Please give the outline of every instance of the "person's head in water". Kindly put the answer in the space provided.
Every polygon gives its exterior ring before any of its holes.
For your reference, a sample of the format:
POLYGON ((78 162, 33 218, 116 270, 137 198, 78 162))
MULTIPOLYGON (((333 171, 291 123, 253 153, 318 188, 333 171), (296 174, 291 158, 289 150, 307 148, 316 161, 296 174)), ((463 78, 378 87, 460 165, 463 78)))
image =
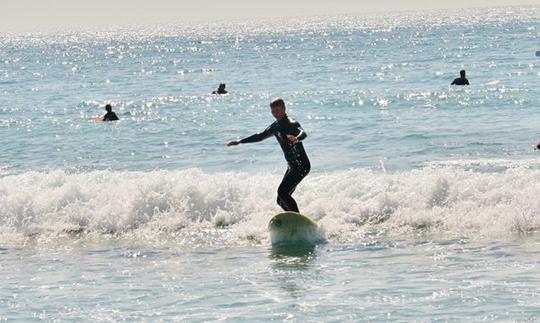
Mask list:
POLYGON ((470 84, 466 77, 466 73, 465 70, 461 70, 460 73, 460 77, 455 79, 454 80, 451 84, 452 85, 457 85, 459 86, 464 85, 468 85, 470 84))
POLYGON ((108 112, 102 117, 102 121, 114 121, 119 120, 118 116, 113 112, 112 111, 112 107, 109 103, 105 106, 105 110, 108 112))
POLYGON ((220 83, 218 89, 212 92, 212 94, 225 94, 229 93, 225 90, 226 84, 224 83, 220 83))
POLYGON ((271 109, 271 112, 274 117, 279 120, 280 119, 284 116, 286 112, 286 108, 284 100, 281 98, 276 98, 271 101, 270 105, 271 109))

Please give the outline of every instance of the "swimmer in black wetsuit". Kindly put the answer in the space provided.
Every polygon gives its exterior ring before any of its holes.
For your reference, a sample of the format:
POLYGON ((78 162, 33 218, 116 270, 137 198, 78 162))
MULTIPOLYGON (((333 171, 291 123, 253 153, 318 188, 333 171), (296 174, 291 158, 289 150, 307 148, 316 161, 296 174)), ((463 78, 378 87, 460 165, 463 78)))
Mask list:
POLYGON ((107 112, 102 118, 102 121, 115 121, 120 120, 114 112, 112 112, 112 108, 110 104, 107 104, 105 108, 107 112))
POLYGON ((298 123, 287 116, 285 104, 282 98, 278 98, 273 100, 270 104, 272 114, 277 120, 262 132, 243 139, 238 141, 231 141, 226 146, 233 146, 245 143, 259 142, 274 135, 278 141, 283 151, 286 160, 288 164, 288 168, 278 189, 277 203, 283 210, 299 212, 297 204, 291 195, 295 191, 296 187, 309 172, 311 167, 310 162, 301 141, 306 138, 307 134, 298 123))
POLYGON ((221 83, 216 91, 213 91, 212 94, 226 94, 229 92, 225 90, 226 84, 222 83, 221 83))
POLYGON ((460 73, 460 77, 455 79, 454 80, 451 84, 452 85, 469 85, 469 82, 465 76, 466 72, 465 70, 461 70, 460 73))

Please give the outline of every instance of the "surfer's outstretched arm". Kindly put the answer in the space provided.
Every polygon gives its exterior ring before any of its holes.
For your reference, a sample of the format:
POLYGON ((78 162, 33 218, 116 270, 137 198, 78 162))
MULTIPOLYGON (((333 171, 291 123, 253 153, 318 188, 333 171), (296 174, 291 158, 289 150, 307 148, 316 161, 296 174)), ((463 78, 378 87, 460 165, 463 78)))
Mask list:
POLYGON ((274 124, 272 124, 262 132, 260 133, 255 134, 241 140, 240 139, 240 143, 250 143, 259 142, 268 138, 272 136, 274 132, 274 124))
POLYGON ((241 140, 230 141, 227 145, 228 146, 234 146, 239 144, 259 142, 268 138, 272 136, 274 132, 274 124, 273 124, 263 131, 263 132, 255 134, 241 140))

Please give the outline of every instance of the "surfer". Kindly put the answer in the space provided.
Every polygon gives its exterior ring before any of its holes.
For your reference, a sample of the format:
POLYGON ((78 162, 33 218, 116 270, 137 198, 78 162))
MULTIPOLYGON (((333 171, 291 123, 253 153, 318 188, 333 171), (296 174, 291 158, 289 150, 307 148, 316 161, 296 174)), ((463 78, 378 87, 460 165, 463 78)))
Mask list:
POLYGON ((221 83, 216 91, 213 91, 212 94, 226 94, 229 92, 225 90, 226 85, 225 83, 221 83))
POLYGON ((107 112, 102 118, 102 121, 115 121, 119 120, 119 119, 115 113, 115 112, 112 111, 112 108, 110 104, 106 104, 105 108, 107 112))
POLYGON ((248 143, 259 142, 274 135, 278 141, 283 151, 286 160, 288 164, 288 168, 278 188, 277 204, 285 211, 292 211, 299 212, 296 201, 291 197, 297 186, 310 171, 311 165, 303 146, 302 141, 307 137, 306 133, 298 122, 290 118, 286 113, 286 108, 285 103, 281 97, 273 100, 270 104, 272 114, 277 120, 263 131, 238 141, 230 141, 226 146, 235 146, 241 144, 248 143))
POLYGON ((469 81, 467 79, 465 75, 466 75, 466 71, 465 70, 461 70, 460 73, 460 77, 455 79, 454 80, 451 84, 452 85, 469 85, 469 81))

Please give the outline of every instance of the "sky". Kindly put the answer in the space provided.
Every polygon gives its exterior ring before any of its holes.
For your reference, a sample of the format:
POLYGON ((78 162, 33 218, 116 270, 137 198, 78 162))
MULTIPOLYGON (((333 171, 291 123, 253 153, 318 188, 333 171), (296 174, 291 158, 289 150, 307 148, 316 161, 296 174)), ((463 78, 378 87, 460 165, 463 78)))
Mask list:
POLYGON ((540 4, 540 0, 390 0, 223 0, 219 1, 215 0, 0 0, 0 32, 13 31, 42 31, 61 29, 107 28, 113 26, 140 25, 148 25, 162 23, 183 23, 197 21, 230 20, 254 18, 265 18, 327 14, 376 12, 471 7, 540 4))

